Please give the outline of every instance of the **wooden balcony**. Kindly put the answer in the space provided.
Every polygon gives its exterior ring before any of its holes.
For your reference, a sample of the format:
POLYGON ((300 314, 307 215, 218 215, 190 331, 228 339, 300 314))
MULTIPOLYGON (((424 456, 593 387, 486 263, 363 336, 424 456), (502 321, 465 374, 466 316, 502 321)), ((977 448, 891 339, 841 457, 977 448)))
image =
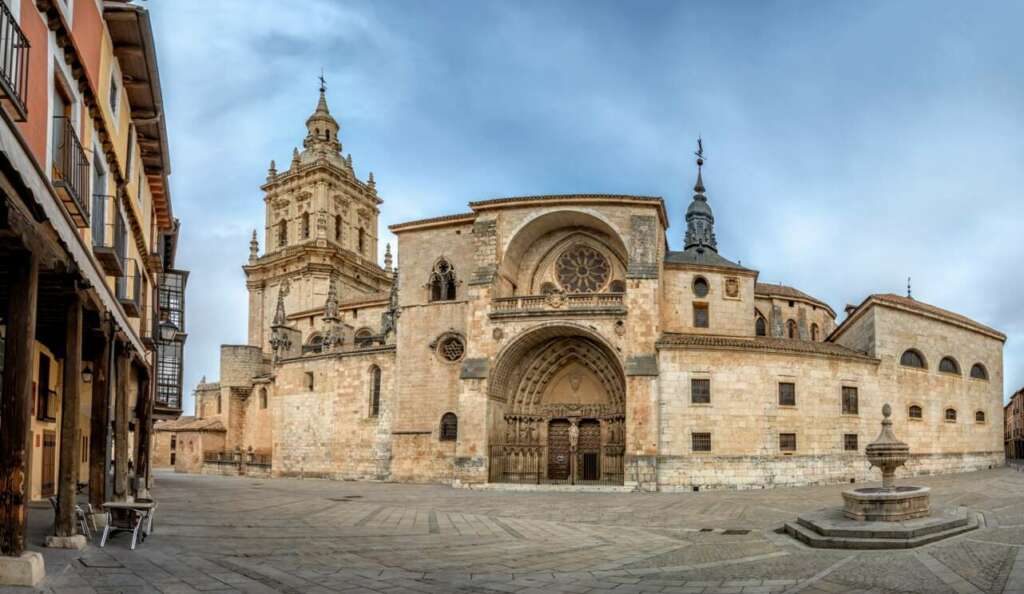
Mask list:
POLYGON ((23 122, 27 120, 27 104, 26 100, 28 83, 30 44, 7 6, 8 2, 0 2, 0 90, 3 94, 2 99, 11 107, 12 115, 15 121, 23 122))
POLYGON ((59 197, 77 227, 82 228, 89 226, 89 207, 86 201, 88 189, 89 162, 69 118, 56 115, 53 119, 53 158, 51 179, 59 197))
POLYGON ((503 297, 492 299, 489 317, 493 319, 528 317, 572 316, 598 316, 623 315, 627 313, 623 293, 554 293, 545 295, 503 297))

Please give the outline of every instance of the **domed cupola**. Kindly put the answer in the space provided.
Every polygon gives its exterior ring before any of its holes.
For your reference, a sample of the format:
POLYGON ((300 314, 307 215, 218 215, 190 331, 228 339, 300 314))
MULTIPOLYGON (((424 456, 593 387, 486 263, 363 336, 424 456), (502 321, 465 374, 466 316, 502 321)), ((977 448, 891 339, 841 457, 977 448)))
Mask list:
POLYGON ((685 250, 696 248, 699 252, 708 249, 717 252, 717 243, 714 231, 714 217, 705 195, 701 169, 704 162, 703 155, 702 141, 698 139, 697 163, 698 167, 698 175, 694 190, 693 199, 686 213, 687 230, 685 236, 685 250))
POLYGON ((304 152, 310 151, 339 154, 342 149, 338 136, 340 127, 336 120, 331 116, 327 103, 325 93, 326 89, 322 78, 321 80, 319 100, 315 110, 306 121, 307 135, 303 142, 304 152))

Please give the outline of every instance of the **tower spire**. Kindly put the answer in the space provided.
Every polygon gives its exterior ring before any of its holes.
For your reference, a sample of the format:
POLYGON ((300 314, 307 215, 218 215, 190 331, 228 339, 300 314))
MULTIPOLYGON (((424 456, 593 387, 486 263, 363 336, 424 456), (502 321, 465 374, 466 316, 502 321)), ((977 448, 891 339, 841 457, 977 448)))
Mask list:
POLYGON ((717 242, 714 232, 714 217, 705 195, 705 189, 702 178, 702 167, 705 160, 702 138, 698 137, 697 144, 698 148, 695 153, 698 172, 692 201, 686 213, 687 229, 685 236, 685 249, 695 248, 698 252, 708 249, 717 252, 717 242))

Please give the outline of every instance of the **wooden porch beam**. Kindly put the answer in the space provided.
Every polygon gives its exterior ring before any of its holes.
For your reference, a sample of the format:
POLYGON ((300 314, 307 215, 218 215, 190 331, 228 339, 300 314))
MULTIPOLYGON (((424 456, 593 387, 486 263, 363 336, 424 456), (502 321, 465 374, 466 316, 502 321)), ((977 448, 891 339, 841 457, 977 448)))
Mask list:
POLYGON ((61 413, 61 431, 58 482, 58 501, 55 520, 55 535, 59 537, 68 537, 76 535, 75 496, 79 476, 80 460, 80 389, 82 362, 82 330, 83 320, 82 301, 76 288, 69 296, 66 317, 67 323, 63 372, 63 389, 61 413))

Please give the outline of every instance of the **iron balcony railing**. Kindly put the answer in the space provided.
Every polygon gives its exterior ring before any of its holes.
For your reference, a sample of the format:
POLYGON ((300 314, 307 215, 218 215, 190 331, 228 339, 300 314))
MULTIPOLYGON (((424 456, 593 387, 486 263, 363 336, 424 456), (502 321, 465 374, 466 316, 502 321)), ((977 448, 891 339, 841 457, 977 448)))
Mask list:
POLYGON ((15 19, 6 2, 0 2, 0 90, 4 92, 4 97, 13 108, 15 119, 22 122, 27 120, 27 103, 26 99, 28 82, 30 44, 15 19))
POLYGON ((118 277, 124 273, 124 262, 127 250, 127 229, 123 219, 117 212, 115 197, 107 195, 93 195, 92 214, 92 235, 93 251, 107 275, 118 277), (109 218, 113 222, 106 222, 109 218))
POLYGON ((126 314, 133 317, 139 316, 140 312, 141 275, 135 258, 127 258, 125 261, 124 274, 117 278, 116 290, 118 299, 124 309, 126 314))
POLYGON ((83 228, 89 226, 89 209, 86 200, 88 190, 89 162, 69 118, 62 116, 54 116, 52 180, 60 198, 77 226, 83 228))

